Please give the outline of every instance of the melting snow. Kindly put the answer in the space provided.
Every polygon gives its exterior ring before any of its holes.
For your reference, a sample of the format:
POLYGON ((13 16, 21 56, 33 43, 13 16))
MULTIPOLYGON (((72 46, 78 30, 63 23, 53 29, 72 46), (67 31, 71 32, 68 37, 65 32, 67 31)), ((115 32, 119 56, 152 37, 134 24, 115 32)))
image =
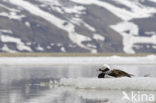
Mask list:
POLYGON ((0 29, 0 32, 3 33, 7 33, 11 34, 14 33, 10 30, 4 29, 0 29))
POLYGON ((156 0, 148 0, 155 3, 156 1, 156 0))
POLYGON ((47 46, 47 49, 51 49, 51 46, 47 46))
POLYGON ((94 34, 93 37, 94 39, 104 41, 105 39, 106 38, 98 34, 94 34))
POLYGON ((1 48, 2 50, 3 51, 11 53, 16 53, 16 51, 9 49, 7 45, 5 43, 4 46, 1 48))
POLYGON ((84 23, 85 28, 86 27, 93 32, 97 31, 96 30, 95 28, 86 23, 84 23))
POLYGON ((64 8, 65 12, 67 13, 71 13, 82 14, 81 10, 82 11, 86 9, 82 6, 73 6, 75 7, 68 8, 64 8))
POLYGON ((61 47, 61 51, 64 52, 66 52, 66 49, 63 47, 61 47))
POLYGON ((30 22, 26 21, 28 22, 25 22, 25 24, 27 27, 31 27, 31 26, 30 22))
POLYGON ((44 49, 39 45, 35 48, 40 51, 44 51, 44 49))
POLYGON ((1 40, 2 42, 7 43, 12 42, 17 44, 17 48, 21 51, 24 50, 28 51, 32 51, 30 47, 26 46, 19 38, 12 37, 7 35, 1 35, 1 40))
MULTIPOLYGON (((20 10, 12 8, 10 8, 7 6, 0 4, 0 8, 1 7, 8 10, 12 12, 20 12, 20 10)), ((9 0, 5 0, 7 1, 9 0)))
POLYGON ((19 20, 20 20, 24 17, 26 16, 22 15, 17 15, 16 12, 9 12, 11 13, 2 12, 1 14, 0 12, 0 16, 6 17, 10 19, 19 20))

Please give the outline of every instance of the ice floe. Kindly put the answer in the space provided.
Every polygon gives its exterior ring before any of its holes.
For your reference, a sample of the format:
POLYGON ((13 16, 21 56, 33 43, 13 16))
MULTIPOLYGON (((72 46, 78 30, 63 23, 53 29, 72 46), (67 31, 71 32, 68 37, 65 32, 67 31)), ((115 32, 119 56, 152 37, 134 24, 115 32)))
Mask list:
POLYGON ((125 78, 107 78, 103 79, 93 78, 64 78, 60 80, 60 85, 68 86, 72 86, 76 88, 83 89, 96 89, 113 90, 156 90, 156 78, 146 77, 129 78, 123 77, 125 78))

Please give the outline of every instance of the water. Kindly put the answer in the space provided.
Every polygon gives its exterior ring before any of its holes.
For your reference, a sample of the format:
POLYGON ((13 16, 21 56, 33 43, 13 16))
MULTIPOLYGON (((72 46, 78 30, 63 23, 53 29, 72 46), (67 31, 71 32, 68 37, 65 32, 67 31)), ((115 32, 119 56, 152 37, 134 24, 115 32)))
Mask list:
MULTIPOLYGON (((57 85, 49 85, 49 81, 58 81, 62 78, 67 78, 88 77, 97 77, 98 73, 96 71, 96 69, 102 65, 62 65, 40 66, 25 66, 27 65, 21 66, 6 66, 2 65, 4 66, 0 66, 0 103, 122 103, 122 98, 123 96, 122 91, 118 90, 97 90, 87 89, 89 90, 81 89, 76 89, 72 87, 65 87, 57 85)), ((118 68, 140 77, 147 75, 149 76, 156 77, 156 65, 113 65, 110 67, 117 68, 118 68)), ((149 95, 150 94, 154 94, 156 97, 156 92, 154 91, 133 91, 134 93, 138 95, 145 94, 149 95)), ((131 94, 132 91, 125 91, 126 93, 131 94)), ((123 102, 124 103, 132 103, 130 102, 123 102)), ((156 102, 152 102, 152 103, 156 103, 156 102)))

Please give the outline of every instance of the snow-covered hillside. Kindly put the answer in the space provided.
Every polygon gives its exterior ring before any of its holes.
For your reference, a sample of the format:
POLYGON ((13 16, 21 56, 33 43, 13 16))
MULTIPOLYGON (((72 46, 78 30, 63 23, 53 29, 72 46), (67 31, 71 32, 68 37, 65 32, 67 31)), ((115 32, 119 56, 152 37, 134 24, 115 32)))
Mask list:
POLYGON ((1 0, 0 3, 0 52, 64 52, 89 52, 93 53, 106 52, 113 52, 138 53, 146 53, 144 52, 152 53, 156 52, 156 14, 156 0, 1 0))

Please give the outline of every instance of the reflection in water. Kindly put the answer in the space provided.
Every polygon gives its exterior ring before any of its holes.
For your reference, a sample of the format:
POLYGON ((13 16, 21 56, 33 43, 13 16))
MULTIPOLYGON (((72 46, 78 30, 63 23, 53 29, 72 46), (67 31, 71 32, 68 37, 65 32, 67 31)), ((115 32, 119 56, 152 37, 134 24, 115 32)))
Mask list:
MULTIPOLYGON (((65 87, 57 85, 48 85, 48 84, 50 80, 57 81, 63 77, 67 78, 88 77, 96 77, 97 75, 96 71, 97 67, 100 67, 100 65, 88 65, 90 66, 82 65, 63 65, 59 66, 1 66, 0 69, 0 103, 127 103, 121 99, 123 95, 122 91, 102 90, 93 90, 77 89, 70 87, 65 87)), ((122 65, 120 66, 112 65, 113 68, 118 68, 124 70, 137 76, 143 76, 147 74, 149 74, 152 76, 156 76, 155 65, 146 65, 142 66, 138 65, 122 65)), ((150 93, 155 94, 155 91, 141 91, 144 93, 148 94, 150 93)), ((125 92, 130 93, 130 90, 125 92)))

